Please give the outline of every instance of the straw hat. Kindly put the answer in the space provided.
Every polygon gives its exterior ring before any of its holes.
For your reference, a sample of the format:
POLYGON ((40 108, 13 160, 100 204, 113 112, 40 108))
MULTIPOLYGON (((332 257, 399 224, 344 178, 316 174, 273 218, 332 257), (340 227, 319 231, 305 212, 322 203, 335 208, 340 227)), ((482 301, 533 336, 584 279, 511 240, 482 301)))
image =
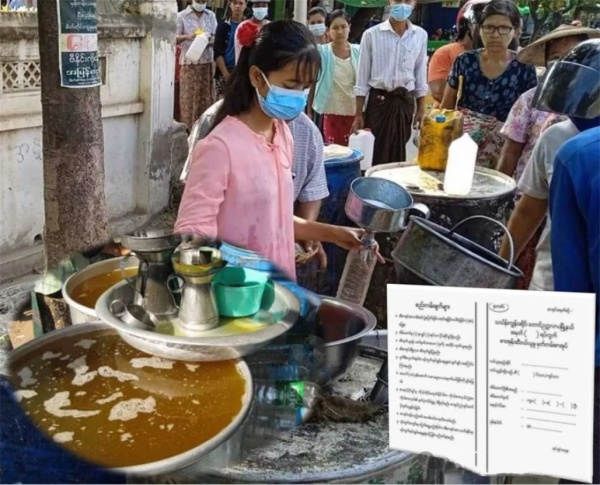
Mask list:
POLYGON ((590 39, 595 38, 600 38, 600 30, 570 25, 561 25, 548 34, 522 49, 517 56, 517 60, 525 64, 530 64, 538 66, 545 66, 546 62, 545 55, 547 43, 558 39, 574 36, 587 35, 590 39))

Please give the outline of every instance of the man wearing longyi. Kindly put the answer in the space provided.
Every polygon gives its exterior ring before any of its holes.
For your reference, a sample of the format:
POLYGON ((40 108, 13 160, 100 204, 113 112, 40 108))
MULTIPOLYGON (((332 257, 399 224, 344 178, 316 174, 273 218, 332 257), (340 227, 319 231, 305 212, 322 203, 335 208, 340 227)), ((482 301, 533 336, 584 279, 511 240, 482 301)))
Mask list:
POLYGON ((365 31, 361 41, 356 84, 354 91, 356 96, 356 113, 352 129, 353 133, 365 127, 371 129, 375 138, 373 165, 405 161, 406 157, 406 145, 412 133, 412 125, 419 127, 424 114, 426 96, 428 92, 427 75, 427 32, 409 21, 417 0, 390 0, 390 19, 365 31), (365 111, 365 102, 368 95, 368 100, 365 111), (417 106, 415 114, 415 99, 417 106))

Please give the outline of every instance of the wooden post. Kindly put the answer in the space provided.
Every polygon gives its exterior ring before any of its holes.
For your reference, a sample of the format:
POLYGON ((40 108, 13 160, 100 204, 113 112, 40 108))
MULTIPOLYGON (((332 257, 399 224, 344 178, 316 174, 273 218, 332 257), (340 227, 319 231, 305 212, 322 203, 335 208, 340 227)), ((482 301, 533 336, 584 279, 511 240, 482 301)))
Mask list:
POLYGON ((104 192, 104 146, 101 110, 100 87, 88 87, 73 89, 61 87, 59 52, 59 33, 57 0, 44 0, 38 2, 39 45, 42 86, 41 90, 43 129, 43 154, 45 221, 45 246, 46 268, 51 269, 59 262, 72 254, 106 242, 109 236, 107 210, 104 192))

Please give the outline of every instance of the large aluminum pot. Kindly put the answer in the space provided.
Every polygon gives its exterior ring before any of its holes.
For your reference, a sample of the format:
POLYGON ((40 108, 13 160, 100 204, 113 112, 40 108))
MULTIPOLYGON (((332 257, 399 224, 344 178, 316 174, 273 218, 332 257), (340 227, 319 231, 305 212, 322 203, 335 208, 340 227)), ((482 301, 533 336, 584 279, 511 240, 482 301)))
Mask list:
MULTIPOLYGON (((95 308, 89 308, 77 302, 72 298, 73 292, 80 284, 94 277, 120 270, 120 265, 123 258, 113 258, 95 263, 70 276, 65 282, 62 289, 62 295, 69 307, 72 324, 89 323, 102 323, 102 321, 97 315, 95 308)), ((139 267, 139 260, 134 257, 127 259, 125 269, 133 269, 139 267)))
POLYGON ((368 310, 360 306, 341 301, 333 298, 324 296, 317 313, 317 335, 324 340, 325 354, 325 364, 320 373, 318 384, 323 385, 346 373, 358 355, 359 345, 362 338, 375 329, 377 321, 374 315, 368 310))
MULTIPOLYGON (((240 451, 239 435, 242 427, 249 415, 253 400, 254 394, 253 380, 247 364, 242 360, 237 360, 237 368, 246 383, 242 406, 239 413, 227 426, 211 439, 200 445, 183 453, 159 461, 128 467, 108 469, 117 473, 136 476, 164 474, 176 472, 184 473, 191 469, 195 469, 199 460, 210 460, 214 454, 217 458, 226 450, 230 450, 229 453, 238 455, 240 451), (231 448, 232 446, 237 448, 234 454, 231 448)), ((117 333, 107 325, 95 323, 68 327, 50 332, 15 349, 9 355, 9 367, 13 375, 17 364, 38 354, 47 344, 79 336, 83 338, 87 335, 103 330, 117 333)))

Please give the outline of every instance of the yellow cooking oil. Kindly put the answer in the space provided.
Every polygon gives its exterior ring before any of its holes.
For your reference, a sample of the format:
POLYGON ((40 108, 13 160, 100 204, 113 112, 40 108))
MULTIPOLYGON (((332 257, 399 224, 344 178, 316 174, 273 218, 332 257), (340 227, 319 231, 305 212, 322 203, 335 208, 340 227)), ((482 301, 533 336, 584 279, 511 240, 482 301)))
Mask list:
POLYGON ((94 309, 97 302, 101 295, 113 286, 123 280, 123 273, 128 279, 136 276, 138 272, 138 268, 126 268, 123 272, 119 269, 89 278, 78 285, 72 290, 71 298, 78 303, 90 309, 94 309))
POLYGON ((142 353, 124 343, 113 330, 99 330, 80 337, 71 337, 45 344, 33 353, 11 364, 16 396, 24 410, 43 432, 69 451, 93 463, 107 467, 129 467, 166 459, 190 450, 208 441, 229 425, 241 411, 247 383, 233 361, 190 363, 166 360, 142 353))

